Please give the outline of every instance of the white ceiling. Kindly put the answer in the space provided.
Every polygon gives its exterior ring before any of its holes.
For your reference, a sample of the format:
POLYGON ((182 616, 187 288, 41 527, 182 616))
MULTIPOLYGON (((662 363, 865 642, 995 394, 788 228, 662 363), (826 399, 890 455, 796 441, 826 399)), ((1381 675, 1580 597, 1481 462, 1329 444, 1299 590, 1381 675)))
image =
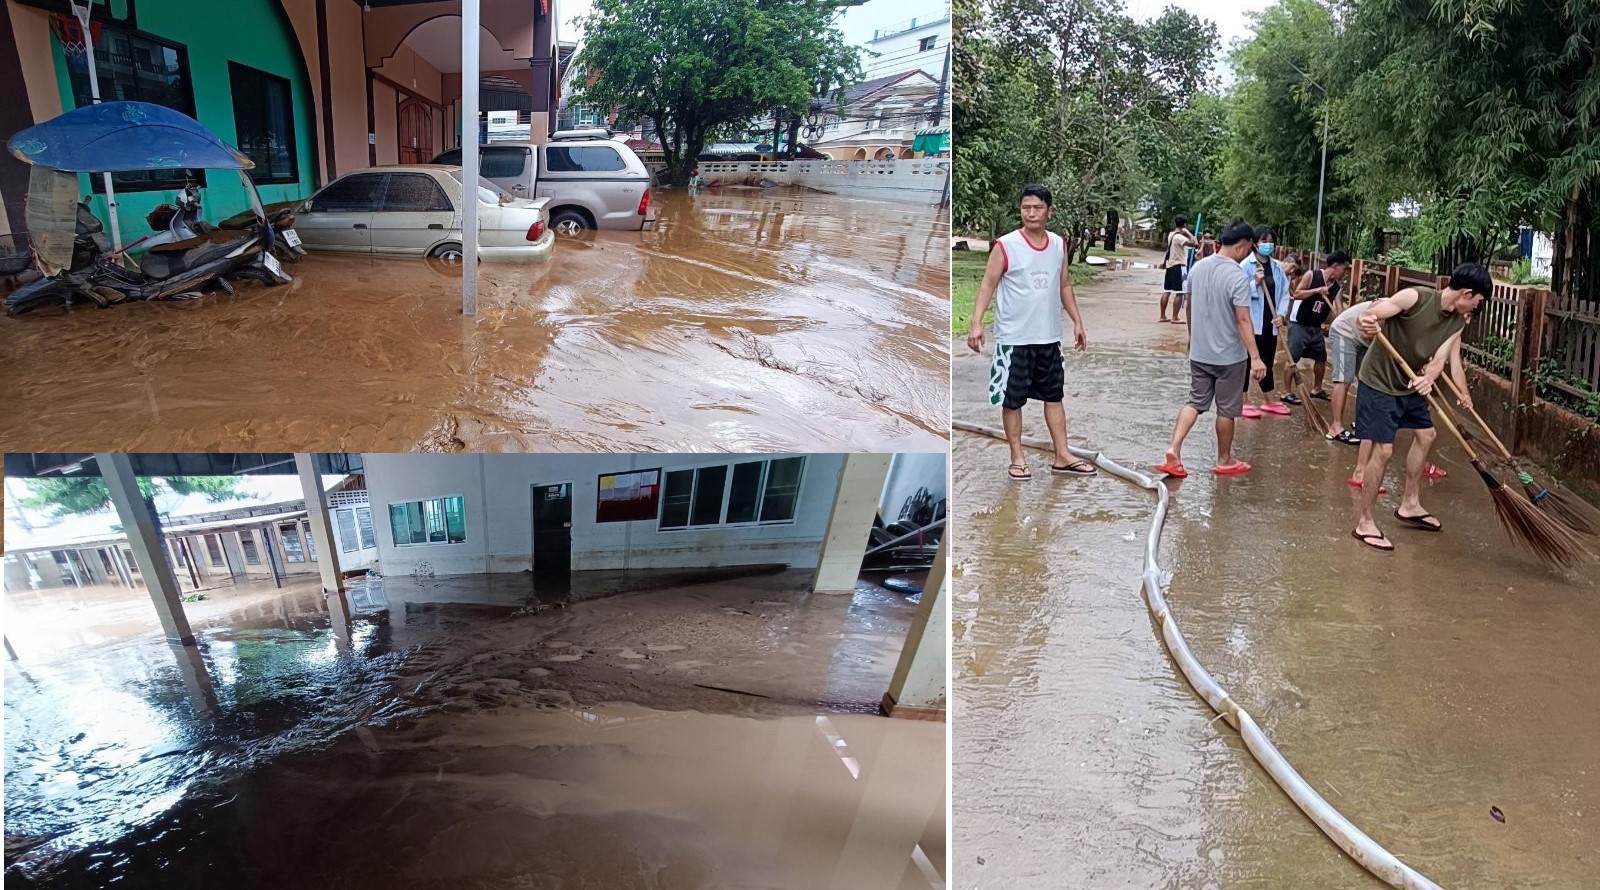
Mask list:
MULTIPOLYGON (((462 69, 461 60, 461 17, 447 16, 430 20, 420 25, 409 34, 404 43, 443 73, 460 73, 462 69)), ((526 66, 527 62, 517 62, 513 51, 502 49, 492 33, 480 26, 479 71, 511 70, 526 66)))

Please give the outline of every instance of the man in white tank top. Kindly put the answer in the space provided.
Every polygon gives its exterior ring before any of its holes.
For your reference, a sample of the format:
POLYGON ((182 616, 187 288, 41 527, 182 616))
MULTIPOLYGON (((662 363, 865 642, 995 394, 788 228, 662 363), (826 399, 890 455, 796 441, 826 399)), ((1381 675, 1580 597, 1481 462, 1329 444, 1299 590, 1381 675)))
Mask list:
POLYGON ((984 315, 993 300, 995 308, 994 355, 989 384, 990 403, 1002 407, 1002 422, 1010 449, 1009 477, 1015 481, 1031 478, 1021 446, 1022 406, 1030 399, 1041 401, 1056 456, 1050 471, 1061 474, 1094 475, 1094 465, 1070 455, 1063 404, 1064 368, 1061 347, 1063 310, 1075 326, 1075 348, 1081 352, 1088 347, 1072 283, 1063 239, 1045 228, 1053 208, 1050 192, 1041 185, 1029 185, 1022 191, 1020 206, 1023 227, 995 240, 977 296, 967 342, 971 350, 980 353, 985 345, 984 315))

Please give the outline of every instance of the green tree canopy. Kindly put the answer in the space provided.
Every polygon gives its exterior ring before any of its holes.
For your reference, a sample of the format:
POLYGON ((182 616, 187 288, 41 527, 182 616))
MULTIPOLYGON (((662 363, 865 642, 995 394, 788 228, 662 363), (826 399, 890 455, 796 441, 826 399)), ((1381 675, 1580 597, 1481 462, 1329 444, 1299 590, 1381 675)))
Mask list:
MULTIPOLYGON (((111 505, 109 489, 104 481, 97 477, 67 477, 25 480, 30 494, 18 502, 29 509, 48 510, 55 516, 97 512, 111 505)), ((252 496, 241 488, 241 480, 236 477, 190 476, 139 478, 137 482, 142 496, 149 500, 160 487, 180 495, 201 494, 211 503, 220 503, 252 496)))
POLYGON ((651 122, 677 180, 683 182, 709 137, 779 111, 795 119, 809 115, 813 101, 836 95, 861 78, 859 49, 846 44, 834 21, 839 6, 831 0, 597 0, 584 22, 585 46, 576 62, 586 66, 594 79, 575 100, 587 104, 619 108, 624 116, 637 115, 651 122))

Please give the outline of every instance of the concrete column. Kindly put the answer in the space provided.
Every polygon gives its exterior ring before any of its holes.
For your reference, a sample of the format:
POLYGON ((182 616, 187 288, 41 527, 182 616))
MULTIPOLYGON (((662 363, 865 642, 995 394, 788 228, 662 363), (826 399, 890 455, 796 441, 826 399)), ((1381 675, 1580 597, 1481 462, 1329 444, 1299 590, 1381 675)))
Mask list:
MULTIPOLYGON (((110 548, 113 563, 124 581, 130 588, 135 587, 136 583, 132 571, 120 546, 114 545, 110 548)), ((162 545, 163 549, 162 553, 163 559, 166 542, 163 538, 162 545)))
POLYGON ((96 460, 111 497, 165 633, 169 641, 189 646, 194 645, 194 638, 183 610, 180 589, 168 563, 161 556, 161 536, 139 490, 129 456, 125 454, 96 454, 96 460))
POLYGON ((248 580, 247 568, 239 535, 237 532, 219 532, 218 536, 224 555, 224 561, 236 586, 248 580))
POLYGON ((847 594, 853 592, 887 475, 892 456, 885 454, 851 454, 846 456, 835 493, 834 502, 817 569, 813 581, 813 591, 821 593, 847 594))
POLYGON ((338 550, 333 541, 332 527, 322 483, 315 464, 314 455, 296 453, 295 457, 310 525, 318 556, 317 563, 324 591, 327 595, 336 629, 348 619, 349 609, 342 572, 339 564, 338 550))
POLYGON ((888 691, 882 700, 882 710, 887 716, 917 719, 941 720, 945 718, 947 691, 947 673, 946 646, 948 629, 947 614, 946 553, 950 537, 948 527, 938 549, 888 691))

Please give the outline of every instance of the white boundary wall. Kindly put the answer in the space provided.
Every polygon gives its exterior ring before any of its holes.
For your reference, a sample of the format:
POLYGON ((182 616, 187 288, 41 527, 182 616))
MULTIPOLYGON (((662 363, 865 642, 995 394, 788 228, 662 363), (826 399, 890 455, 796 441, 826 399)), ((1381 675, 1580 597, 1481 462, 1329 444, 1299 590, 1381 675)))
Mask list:
POLYGON ((951 160, 947 159, 914 159, 889 161, 826 161, 822 160, 766 161, 714 161, 698 163, 701 175, 707 183, 754 185, 764 178, 781 185, 799 186, 827 193, 933 205, 942 202, 949 181, 951 160))

